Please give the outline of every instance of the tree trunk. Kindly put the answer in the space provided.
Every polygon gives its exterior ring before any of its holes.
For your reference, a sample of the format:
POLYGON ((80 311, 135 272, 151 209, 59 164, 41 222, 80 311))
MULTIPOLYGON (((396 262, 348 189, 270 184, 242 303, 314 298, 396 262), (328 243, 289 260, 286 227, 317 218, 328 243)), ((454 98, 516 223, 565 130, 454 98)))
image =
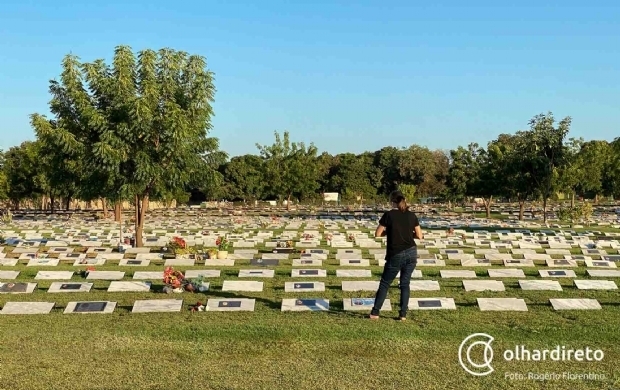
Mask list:
POLYGON ((519 221, 523 221, 524 219, 524 210, 525 202, 524 200, 520 200, 519 203, 519 221))
POLYGON ((486 218, 489 219, 491 218, 491 208, 492 198, 494 197, 490 196, 488 200, 484 198, 483 197, 483 201, 485 208, 486 214, 486 218))
POLYGON ((596 193, 594 203, 598 205, 599 201, 599 195, 597 194, 596 193))
POLYGON ((122 205, 121 201, 117 201, 116 203, 115 201, 114 207, 115 221, 117 222, 121 222, 122 206, 122 205))
POLYGON ((102 209, 104 218, 107 218, 108 211, 107 206, 107 200, 105 198, 101 198, 102 205, 102 209))
POLYGON ((137 194, 135 197, 136 204, 135 205, 135 247, 143 247, 143 239, 142 237, 144 226, 146 207, 148 207, 148 203, 149 199, 148 195, 144 195, 140 198, 137 194))
POLYGON ((547 197, 545 196, 543 196, 543 221, 546 225, 547 221, 547 197))
POLYGON ((287 211, 290 210, 290 206, 291 194, 289 194, 287 198, 287 211))
POLYGON ((55 212, 55 197, 51 195, 50 196, 50 208, 51 214, 54 214, 55 212))
POLYGON ((65 200, 65 210, 68 211, 70 210, 71 201, 71 197, 69 195, 65 200))
POLYGON ((573 190, 571 198, 571 208, 574 208, 575 204, 575 193, 573 190))

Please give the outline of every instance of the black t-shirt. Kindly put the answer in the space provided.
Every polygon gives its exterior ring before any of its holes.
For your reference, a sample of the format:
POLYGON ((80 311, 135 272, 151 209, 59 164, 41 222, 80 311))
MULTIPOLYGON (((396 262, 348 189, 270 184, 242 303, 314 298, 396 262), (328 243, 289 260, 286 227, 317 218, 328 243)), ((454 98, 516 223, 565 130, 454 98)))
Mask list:
POLYGON ((380 225, 386 227, 387 237, 387 242, 386 259, 387 259, 403 251, 416 246, 414 239, 414 228, 420 224, 417 217, 414 212, 408 211, 402 212, 397 209, 394 209, 383 214, 379 222, 380 225))

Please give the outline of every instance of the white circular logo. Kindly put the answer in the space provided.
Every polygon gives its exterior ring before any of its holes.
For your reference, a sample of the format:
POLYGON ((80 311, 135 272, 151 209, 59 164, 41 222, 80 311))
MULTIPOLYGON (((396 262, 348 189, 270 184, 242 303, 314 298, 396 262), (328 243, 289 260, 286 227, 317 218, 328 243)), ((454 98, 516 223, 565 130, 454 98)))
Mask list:
MULTIPOLYGON (((459 348, 459 361, 464 370, 475 376, 487 376, 495 370, 490 366, 493 359, 493 351, 491 344, 494 339, 492 336, 484 333, 475 333, 464 339, 459 348), (482 348, 482 356, 480 359, 482 363, 475 361, 471 354, 476 350, 482 348)), ((474 357, 478 357, 475 354, 474 357)))

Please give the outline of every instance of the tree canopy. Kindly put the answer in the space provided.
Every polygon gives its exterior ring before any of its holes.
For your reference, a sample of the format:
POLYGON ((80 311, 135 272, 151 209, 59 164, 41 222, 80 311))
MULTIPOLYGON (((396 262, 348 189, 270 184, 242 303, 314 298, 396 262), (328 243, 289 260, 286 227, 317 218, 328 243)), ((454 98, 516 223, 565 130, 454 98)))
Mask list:
POLYGON ((491 203, 498 199, 518 202, 522 220, 525 201, 542 201, 545 211, 549 200, 565 195, 573 200, 562 218, 588 214, 589 206, 575 206, 575 198, 620 197, 620 137, 612 141, 569 138, 571 117, 556 121, 552 113, 535 115, 528 123, 529 129, 499 135, 484 145, 474 143, 449 150, 432 150, 422 145, 392 146, 361 153, 320 154, 315 145, 292 141, 289 131, 275 132, 272 145, 257 145, 258 153, 228 158, 216 139, 210 136, 215 92, 214 77, 203 57, 169 49, 133 51, 128 46, 118 46, 109 65, 103 59, 83 63, 76 55, 67 55, 62 62, 62 73, 49 85, 51 118, 36 113, 29 117, 37 138, 0 153, 0 200, 14 207, 35 207, 53 211, 60 207, 69 208, 73 199, 88 201, 98 199, 115 203, 130 201, 135 207, 136 245, 140 245, 149 200, 188 203, 191 193, 201 192, 209 199, 244 200, 286 200, 289 206, 295 201, 318 201, 325 192, 339 192, 345 202, 385 202, 388 194, 401 188, 410 202, 432 198, 450 202, 481 202, 490 216, 491 203))

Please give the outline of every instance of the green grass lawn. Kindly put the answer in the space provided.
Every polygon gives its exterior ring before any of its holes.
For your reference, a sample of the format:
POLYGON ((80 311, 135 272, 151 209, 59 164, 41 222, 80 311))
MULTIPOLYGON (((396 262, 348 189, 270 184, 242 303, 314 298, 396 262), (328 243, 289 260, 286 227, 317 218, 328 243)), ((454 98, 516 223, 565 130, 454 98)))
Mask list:
MULTIPOLYGON (((281 261, 274 278, 242 279, 264 281, 264 291, 259 293, 230 293, 221 291, 222 280, 237 280, 238 270, 252 268, 247 260, 236 260, 236 267, 182 267, 178 269, 222 269, 222 277, 208 280, 211 284, 210 292, 165 295, 160 293, 107 293, 107 281, 95 281, 91 293, 46 293, 51 281, 40 281, 34 294, 0 295, 0 306, 9 301, 47 301, 57 303, 50 315, 0 316, 0 389, 412 389, 620 389, 620 302, 617 291, 580 291, 575 288, 571 279, 558 279, 565 291, 522 291, 516 279, 503 279, 507 292, 465 292, 460 281, 439 278, 439 268, 421 267, 425 279, 440 280, 441 292, 412 292, 412 297, 453 297, 457 305, 457 311, 410 311, 408 322, 393 321, 398 312, 385 312, 379 321, 370 321, 361 313, 343 312, 342 298, 375 296, 372 292, 351 293, 340 290, 342 280, 368 280, 335 277, 338 261, 331 257, 321 268, 328 271, 328 278, 290 278, 291 260, 281 261), (504 362, 500 352, 516 345, 525 345, 530 349, 553 348, 558 345, 574 348, 602 349, 606 354, 602 362, 504 362), (457 349, 464 338, 479 331, 494 336, 494 372, 487 377, 473 377, 460 368, 457 349), (212 298, 241 297, 256 298, 255 312, 189 312, 189 305, 212 298), (526 300, 529 312, 481 312, 476 304, 477 297, 518 297, 526 300), (131 314, 134 300, 157 299, 184 299, 183 312, 131 314), (330 312, 280 312, 281 298, 320 298, 330 299, 330 312), (107 300, 118 302, 114 314, 62 314, 67 302, 107 300), (596 298, 604 306, 602 311, 553 311, 548 298, 596 298), (604 380, 510 380, 505 375, 518 373, 526 376, 530 373, 592 373, 606 376, 604 380), (284 283, 291 280, 321 281, 326 283, 325 293, 284 293, 284 283)), ((30 267, 20 264, 6 269, 21 271, 17 281, 33 281, 38 270, 70 270, 77 271, 78 267, 62 264, 56 267, 30 267)), ((163 266, 121 267, 110 264, 96 270, 124 270, 128 281, 136 271, 162 271, 163 266)), ((395 282, 389 296, 396 310, 399 295, 395 282)), ((536 268, 524 268, 527 277, 540 279, 536 268)), ((574 269, 579 279, 588 278, 584 266, 574 269)), ((474 268, 480 278, 487 278, 486 267, 474 268)), ((448 269, 464 269, 455 261, 448 261, 448 269)), ((382 268, 372 265, 373 276, 378 280, 382 268)), ((154 280, 153 291, 161 290, 162 281, 154 280)), ((73 281, 85 281, 81 276, 75 275, 73 281)))

